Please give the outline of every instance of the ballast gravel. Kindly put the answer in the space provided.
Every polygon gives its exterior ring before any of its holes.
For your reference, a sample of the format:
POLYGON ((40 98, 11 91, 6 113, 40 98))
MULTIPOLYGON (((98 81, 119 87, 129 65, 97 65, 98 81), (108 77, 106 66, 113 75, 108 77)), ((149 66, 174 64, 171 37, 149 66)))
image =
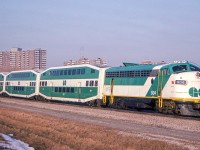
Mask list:
POLYGON ((113 128, 119 131, 119 134, 122 134, 126 136, 137 136, 142 137, 148 139, 152 139, 164 141, 182 146, 186 148, 191 150, 195 150, 200 149, 200 119, 188 119, 188 118, 160 115, 152 113, 142 113, 135 111, 118 111, 111 109, 103 109, 93 108, 76 105, 63 104, 47 103, 35 101, 14 99, 15 98, 0 98, 0 106, 12 107, 13 108, 31 112, 41 113, 43 114, 65 119, 69 119, 82 122, 91 123, 98 125, 102 125, 104 126, 113 128))

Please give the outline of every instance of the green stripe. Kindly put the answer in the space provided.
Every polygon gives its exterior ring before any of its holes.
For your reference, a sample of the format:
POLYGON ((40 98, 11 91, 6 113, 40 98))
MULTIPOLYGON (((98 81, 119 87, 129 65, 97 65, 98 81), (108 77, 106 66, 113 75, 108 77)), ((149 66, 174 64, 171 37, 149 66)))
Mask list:
POLYGON ((24 88, 23 92, 22 90, 18 91, 20 90, 16 91, 18 90, 14 90, 13 86, 6 86, 6 91, 11 94, 26 95, 30 95, 34 93, 35 93, 35 87, 25 86, 21 86, 19 87, 24 87, 24 88))
POLYGON ((49 97, 54 97, 67 98, 82 99, 91 98, 89 97, 97 96, 98 88, 96 87, 74 87, 74 93, 68 92, 55 92, 55 87, 40 87, 40 93, 41 93, 49 97))
MULTIPOLYGON (((141 77, 139 78, 113 78, 114 80, 114 85, 144 85, 147 79, 146 77, 141 77)), ((111 83, 112 78, 106 78, 105 81, 105 85, 110 85, 111 83)))

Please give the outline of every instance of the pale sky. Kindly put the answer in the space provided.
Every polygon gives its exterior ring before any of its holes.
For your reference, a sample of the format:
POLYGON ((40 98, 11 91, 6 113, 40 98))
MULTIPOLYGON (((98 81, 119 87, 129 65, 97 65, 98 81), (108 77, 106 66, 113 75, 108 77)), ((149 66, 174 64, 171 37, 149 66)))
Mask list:
POLYGON ((131 62, 138 63, 145 60, 173 62, 175 60, 187 60, 196 63, 200 66, 200 0, 0 0, 0 51, 9 50, 13 47, 20 47, 24 50, 36 48, 47 49, 47 66, 61 66, 65 60, 78 59, 82 56, 92 59, 100 57, 108 61, 108 64, 112 66, 118 66, 125 62, 131 62))

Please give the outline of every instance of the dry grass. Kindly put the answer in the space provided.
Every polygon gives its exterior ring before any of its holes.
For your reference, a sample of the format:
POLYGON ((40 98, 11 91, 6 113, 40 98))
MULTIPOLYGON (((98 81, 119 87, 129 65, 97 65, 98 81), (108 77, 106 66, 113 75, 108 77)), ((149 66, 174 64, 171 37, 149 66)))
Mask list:
POLYGON ((76 122, 68 120, 64 120, 38 114, 33 113, 29 113, 17 110, 8 108, 0 107, 0 133, 10 134, 11 133, 18 139, 30 144, 34 148, 39 150, 48 149, 57 149, 61 150, 76 149, 86 150, 90 149, 95 150, 114 150, 118 149, 122 150, 125 149, 146 150, 144 149, 153 150, 167 150, 174 149, 178 150, 182 148, 173 145, 170 145, 164 142, 150 140, 146 140, 141 138, 124 136, 120 135, 115 131, 107 128, 84 123, 76 122))

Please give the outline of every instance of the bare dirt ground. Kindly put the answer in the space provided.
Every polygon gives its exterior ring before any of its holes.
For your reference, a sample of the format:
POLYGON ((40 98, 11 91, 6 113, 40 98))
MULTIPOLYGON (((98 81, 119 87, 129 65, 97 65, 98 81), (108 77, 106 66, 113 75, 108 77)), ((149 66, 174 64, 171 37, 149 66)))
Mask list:
POLYGON ((9 134, 10 133, 24 141, 37 149, 192 149, 190 150, 200 149, 200 121, 194 120, 188 120, 173 118, 140 114, 136 114, 127 112, 118 112, 110 110, 103 110, 66 105, 52 104, 37 102, 0 98, 0 132, 9 134))

